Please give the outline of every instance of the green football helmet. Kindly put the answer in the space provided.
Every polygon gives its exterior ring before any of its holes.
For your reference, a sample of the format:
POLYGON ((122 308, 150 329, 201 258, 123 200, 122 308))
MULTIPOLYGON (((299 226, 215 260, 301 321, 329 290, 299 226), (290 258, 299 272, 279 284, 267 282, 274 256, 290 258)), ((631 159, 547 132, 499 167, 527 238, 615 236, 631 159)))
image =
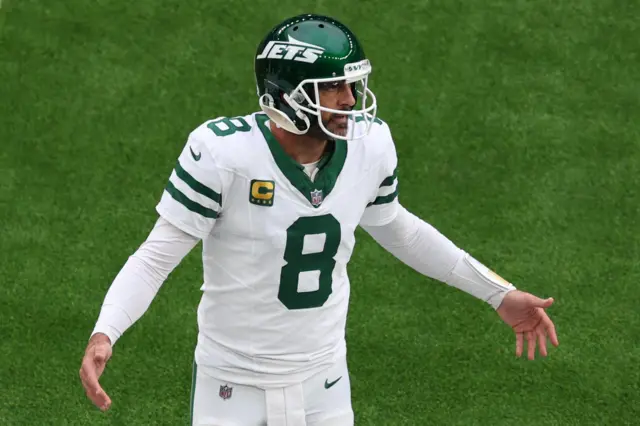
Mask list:
POLYGON ((331 138, 346 140, 359 139, 367 135, 376 116, 377 108, 375 96, 368 87, 368 77, 372 70, 371 65, 355 35, 344 25, 332 18, 311 13, 290 18, 275 26, 259 44, 255 59, 255 74, 260 107, 275 124, 294 134, 306 134, 315 123, 331 138), (346 111, 327 108, 319 104, 319 84, 345 80, 350 86, 357 103, 352 110, 346 111), (347 136, 338 135, 328 130, 322 122, 321 111, 344 115, 349 119, 349 131, 347 136), (355 134, 355 122, 366 121, 365 131, 355 134))

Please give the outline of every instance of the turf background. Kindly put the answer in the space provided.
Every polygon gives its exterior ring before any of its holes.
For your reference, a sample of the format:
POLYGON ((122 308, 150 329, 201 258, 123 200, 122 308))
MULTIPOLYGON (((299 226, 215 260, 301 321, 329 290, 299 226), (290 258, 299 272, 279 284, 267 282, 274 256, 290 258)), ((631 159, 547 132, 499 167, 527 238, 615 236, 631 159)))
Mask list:
POLYGON ((640 415, 639 289, 640 52, 639 2, 615 0, 565 0, 407 1, 395 4, 377 0, 308 2, 305 8, 295 1, 107 0, 57 2, 4 0, 0 6, 0 277, 0 425, 83 425, 186 424, 189 410, 190 373, 201 270, 197 248, 170 277, 147 314, 118 344, 102 381, 114 401, 112 411, 100 414, 85 398, 77 374, 85 343, 109 284, 127 258, 145 238, 156 218, 154 208, 189 131, 208 118, 246 114, 257 109, 251 61, 258 39, 284 16, 310 11, 334 15, 352 27, 362 41, 375 69, 370 84, 379 98, 379 114, 392 128, 400 160, 401 202, 468 251, 526 291, 557 298, 551 312, 562 343, 547 359, 531 362, 514 358, 514 337, 487 306, 462 293, 422 277, 386 253, 361 231, 350 269, 353 287, 348 329, 349 358, 357 425, 632 425, 640 415))

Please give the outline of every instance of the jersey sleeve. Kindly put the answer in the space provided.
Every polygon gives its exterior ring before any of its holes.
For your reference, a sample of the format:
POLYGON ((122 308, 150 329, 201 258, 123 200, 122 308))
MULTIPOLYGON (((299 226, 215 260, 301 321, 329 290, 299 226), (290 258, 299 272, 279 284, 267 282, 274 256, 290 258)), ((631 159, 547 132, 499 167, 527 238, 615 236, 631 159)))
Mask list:
POLYGON ((156 209, 160 216, 181 230, 198 238, 203 239, 209 234, 222 210, 223 185, 224 186, 222 173, 212 153, 207 145, 208 139, 200 127, 191 133, 183 150, 170 176, 164 191, 156 209))
POLYGON ((398 195, 398 181, 397 174, 398 160, 395 146, 388 125, 384 122, 382 135, 384 142, 382 153, 383 158, 381 162, 378 177, 379 186, 367 206, 360 221, 360 225, 365 226, 383 226, 390 222, 396 217, 399 208, 398 195))

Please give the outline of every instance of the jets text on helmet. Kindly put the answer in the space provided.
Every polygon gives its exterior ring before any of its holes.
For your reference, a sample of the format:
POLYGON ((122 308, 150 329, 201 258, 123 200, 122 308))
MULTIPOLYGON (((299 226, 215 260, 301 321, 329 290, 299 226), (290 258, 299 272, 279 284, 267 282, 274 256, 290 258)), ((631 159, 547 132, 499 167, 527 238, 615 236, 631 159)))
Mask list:
POLYGON ((314 63, 323 52, 326 50, 322 47, 307 43, 302 42, 289 36, 289 41, 271 41, 267 44, 262 52, 257 57, 257 59, 277 59, 290 60, 309 63, 314 63))

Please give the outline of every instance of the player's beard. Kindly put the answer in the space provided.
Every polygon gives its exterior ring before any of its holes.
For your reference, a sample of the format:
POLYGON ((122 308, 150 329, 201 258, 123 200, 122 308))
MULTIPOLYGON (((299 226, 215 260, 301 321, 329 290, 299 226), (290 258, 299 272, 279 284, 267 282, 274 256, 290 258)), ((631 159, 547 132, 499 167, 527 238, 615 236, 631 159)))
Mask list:
MULTIPOLYGON (((337 118, 338 114, 331 114, 328 119, 321 121, 326 129, 335 134, 343 137, 347 135, 348 131, 348 124, 349 120, 347 115, 341 115, 345 118, 337 118)), ((315 122, 306 134, 314 138, 323 140, 328 138, 335 139, 331 136, 324 132, 318 122, 315 122)))
POLYGON ((344 137, 347 135, 348 129, 348 124, 349 120, 347 115, 343 115, 338 118, 336 114, 332 114, 328 121, 323 123, 328 130, 337 135, 344 137))

